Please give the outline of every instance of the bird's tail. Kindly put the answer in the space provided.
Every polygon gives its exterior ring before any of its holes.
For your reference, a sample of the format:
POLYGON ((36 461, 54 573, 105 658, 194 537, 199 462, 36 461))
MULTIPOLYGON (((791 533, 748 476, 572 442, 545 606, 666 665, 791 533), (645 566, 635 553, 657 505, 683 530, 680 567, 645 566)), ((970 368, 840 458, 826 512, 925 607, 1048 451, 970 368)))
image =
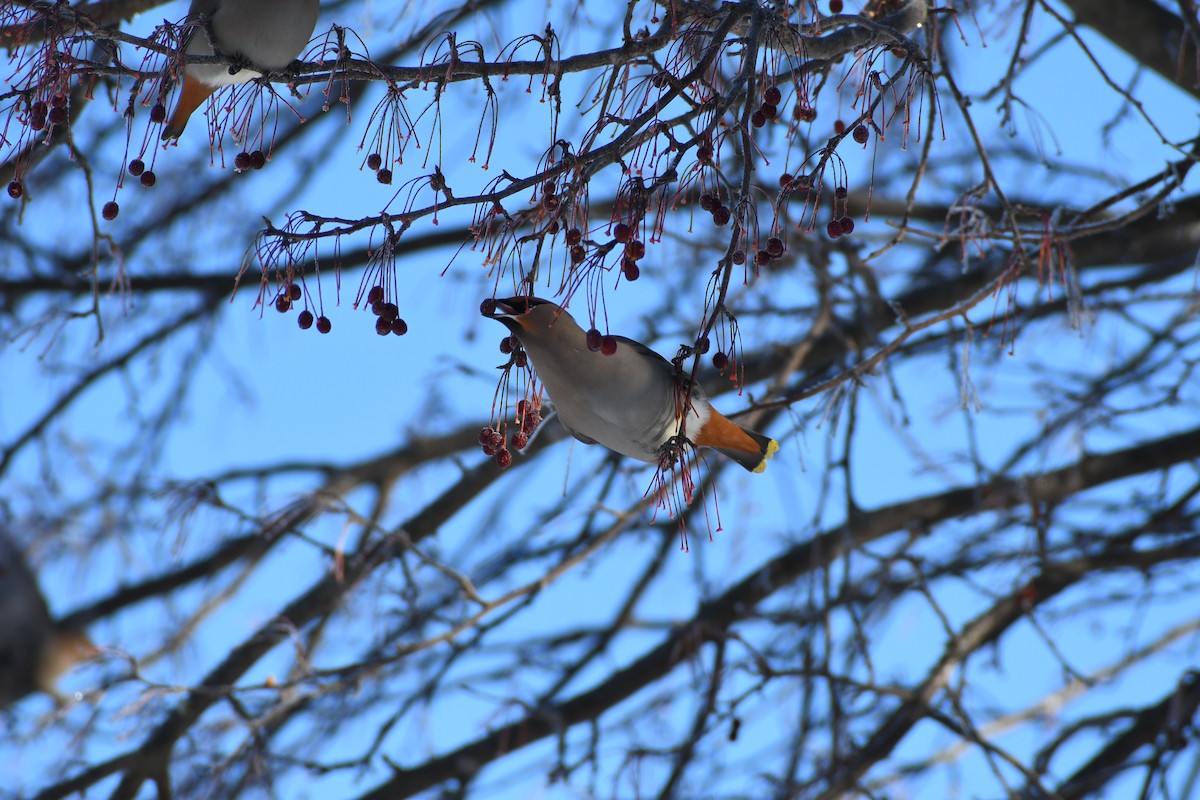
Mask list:
POLYGON ((748 430, 726 418, 713 408, 711 415, 695 438, 695 444, 699 446, 712 447, 750 471, 756 473, 761 473, 766 469, 767 461, 780 447, 776 441, 762 434, 748 430))

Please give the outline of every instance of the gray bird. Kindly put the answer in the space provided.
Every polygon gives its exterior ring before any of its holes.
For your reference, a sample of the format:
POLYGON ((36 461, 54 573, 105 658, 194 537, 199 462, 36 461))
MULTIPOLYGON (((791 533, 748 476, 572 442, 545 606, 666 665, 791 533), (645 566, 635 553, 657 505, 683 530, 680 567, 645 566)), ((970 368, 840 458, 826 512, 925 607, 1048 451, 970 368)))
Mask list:
POLYGON ((61 702, 65 699, 57 692, 56 681, 64 673, 79 663, 97 655, 98 650, 82 629, 60 626, 52 619, 46 602, 18 547, 4 531, 0 529, 0 708, 6 707, 35 691, 47 692, 61 702))
POLYGON ((485 314, 503 323, 523 345, 566 430, 585 444, 599 443, 620 454, 648 463, 659 463, 661 448, 684 429, 685 436, 695 445, 714 448, 752 472, 762 472, 779 445, 773 439, 739 426, 714 409, 698 386, 693 389, 685 426, 683 408, 686 398, 671 362, 639 342, 620 336, 611 337, 616 346, 610 354, 589 348, 587 334, 564 309, 552 302, 540 298, 516 297, 495 301, 493 310, 485 303, 485 314))
POLYGON ((226 85, 248 82, 264 73, 282 70, 297 58, 311 39, 319 13, 319 0, 192 0, 189 12, 191 32, 184 48, 188 56, 222 55, 236 59, 244 67, 231 75, 227 66, 216 64, 187 64, 179 101, 162 135, 163 140, 180 136, 193 112, 216 90, 226 85))

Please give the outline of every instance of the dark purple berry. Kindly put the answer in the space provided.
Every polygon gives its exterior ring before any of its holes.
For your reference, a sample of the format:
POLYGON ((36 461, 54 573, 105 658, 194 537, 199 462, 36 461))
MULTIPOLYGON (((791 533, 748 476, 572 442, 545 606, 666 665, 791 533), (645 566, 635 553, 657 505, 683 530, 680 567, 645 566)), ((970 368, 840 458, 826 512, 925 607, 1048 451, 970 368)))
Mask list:
POLYGON ((266 165, 266 157, 262 150, 257 150, 250 153, 251 165, 253 169, 260 170, 266 165))
POLYGON ((325 334, 329 333, 332 327, 331 322, 326 316, 319 316, 316 321, 316 325, 318 332, 325 334))
POLYGON ((130 175, 134 177, 138 177, 144 173, 145 169, 145 163, 140 159, 134 159, 129 164, 127 169, 130 175))
POLYGON ((777 106, 782 98, 781 90, 776 86, 770 86, 764 91, 763 98, 765 103, 777 106))
POLYGON ((391 333, 391 322, 381 317, 376 320, 375 327, 376 333, 381 336, 385 336, 391 333))
POLYGON ((288 286, 288 296, 293 301, 297 301, 301 299, 302 295, 302 290, 298 284, 293 283, 288 286))
POLYGON ((852 134, 854 141, 860 144, 865 144, 868 140, 869 136, 869 132, 865 125, 861 125, 856 126, 852 134))
POLYGON ((276 298, 275 305, 276 310, 280 313, 286 313, 291 309, 292 303, 289 298, 283 295, 281 295, 276 298))
POLYGON ((20 181, 13 180, 8 186, 7 190, 10 197, 14 199, 17 199, 21 197, 23 193, 23 187, 20 181))
POLYGON ((102 215, 103 219, 110 221, 116 218, 119 212, 119 205, 114 201, 109 201, 102 207, 102 215))
POLYGON ((785 248, 782 240, 777 237, 772 237, 768 239, 766 247, 766 253, 772 258, 779 258, 783 253, 785 248))
POLYGON ((237 171, 242 172, 250 169, 252 164, 250 153, 242 151, 235 156, 234 163, 235 168, 237 171))
POLYGON ((586 343, 589 350, 593 352, 597 352, 600 351, 602 344, 602 334, 595 328, 590 328, 586 334, 586 343))
POLYGON ((848 216, 844 216, 839 220, 842 235, 849 235, 854 231, 855 225, 854 220, 848 216))
POLYGON ((298 315, 298 325, 302 330, 306 330, 310 328, 314 321, 313 314, 307 308, 298 315))
POLYGON ((150 119, 152 123, 160 123, 166 120, 166 107, 161 103, 157 103, 151 108, 150 115, 150 119))
POLYGON ((382 184, 389 185, 392 183, 392 171, 388 169, 381 169, 376 173, 377 181, 382 184))
POLYGON ((713 355, 712 360, 713 365, 717 370, 722 371, 728 366, 728 356, 724 353, 719 351, 713 355))
POLYGON ((143 172, 139 179, 141 184, 145 187, 149 188, 154 186, 156 182, 156 175, 152 170, 148 170, 143 172))
POLYGON ((408 327, 406 321, 400 318, 396 318, 390 323, 391 331, 394 335, 403 336, 408 332, 408 327))
POLYGON ((382 165, 382 156, 378 153, 371 153, 368 157, 366 163, 368 168, 373 171, 377 171, 382 165))

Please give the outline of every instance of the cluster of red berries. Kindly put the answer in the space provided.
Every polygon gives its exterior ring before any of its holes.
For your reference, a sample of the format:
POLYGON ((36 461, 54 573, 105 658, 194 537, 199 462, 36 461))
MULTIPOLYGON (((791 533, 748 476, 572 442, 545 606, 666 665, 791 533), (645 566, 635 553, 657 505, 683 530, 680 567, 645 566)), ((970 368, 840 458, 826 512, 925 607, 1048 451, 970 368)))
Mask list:
POLYGON ((252 152, 244 152, 239 153, 235 156, 234 163, 235 169, 239 172, 243 172, 250 169, 261 170, 265 165, 267 160, 265 154, 260 150, 256 150, 252 152))
POLYGON ((777 86, 768 86, 763 93, 763 101, 757 109, 751 114, 751 124, 756 128, 761 128, 770 120, 775 119, 778 114, 778 105, 782 98, 781 92, 777 86))
MULTIPOLYGON (((300 285, 293 283, 288 283, 277 296, 274 304, 276 311, 282 314, 289 312, 302 297, 302 291, 300 285)), ((314 318, 313 313, 305 307, 298 316, 298 325, 303 331, 311 328, 315 324, 318 331, 323 334, 329 333, 332 326, 330 320, 324 315, 314 318)))
MULTIPOLYGON (((528 445, 529 437, 541 422, 540 403, 523 399, 517 402, 517 420, 520 428, 512 435, 511 442, 513 449, 522 450, 528 445)), ((507 446, 507 424, 502 424, 500 432, 490 426, 484 427, 479 434, 478 441, 485 455, 495 458, 497 465, 504 470, 512 464, 512 456, 507 446)))
POLYGON ((816 119, 817 115, 815 108, 805 102, 799 102, 794 106, 793 113, 793 117, 800 122, 811 123, 816 119))
POLYGON ((835 199, 834 204, 834 218, 827 223, 826 232, 830 238, 835 239, 852 233, 855 227, 853 219, 844 213, 838 217, 837 213, 839 205, 844 212, 847 206, 848 189, 844 186, 837 186, 834 192, 835 199))
POLYGON ((499 346, 500 352, 506 355, 510 355, 510 363, 519 368, 525 368, 528 364, 528 358, 526 353, 521 346, 519 339, 515 336, 507 336, 502 339, 499 346))
POLYGON ((552 213, 556 211, 560 207, 561 200, 557 193, 557 187, 553 181, 545 181, 542 187, 542 204, 546 210, 552 213))
POLYGON ((374 152, 368 155, 366 163, 367 167, 376 173, 376 177, 378 182, 385 185, 391 185, 393 178, 392 170, 382 167, 382 157, 378 152, 374 152))
POLYGON ((624 250, 622 258, 622 272, 627 281, 636 281, 640 276, 640 269, 637 262, 646 255, 645 243, 634 238, 634 232, 632 227, 626 223, 620 222, 613 227, 613 237, 619 243, 624 244, 624 250))
MULTIPOLYGON (((722 371, 728 366, 729 361, 728 357, 725 353, 718 351, 713 355, 712 360, 713 365, 717 370, 722 371)), ((706 336, 702 336, 696 340, 695 347, 695 352, 701 355, 707 354, 710 349, 710 339, 706 336)))
POLYGON ((569 248, 569 253, 572 264, 577 265, 583 262, 586 257, 586 249, 582 243, 583 235, 581 230, 575 226, 566 231, 565 240, 569 248))
POLYGON ((586 344, 590 352, 599 352, 603 355, 610 356, 615 354, 617 347, 617 341, 615 337, 610 335, 601 334, 599 330, 593 327, 586 332, 586 344))
POLYGON ((712 214, 713 222, 718 226, 723 226, 727 224, 731 217, 731 212, 723 203, 719 195, 715 195, 705 192, 700 194, 699 201, 700 207, 712 214))
POLYGON ((367 302, 373 314, 377 317, 375 327, 377 334, 384 336, 391 334, 402 336, 408 332, 407 323, 399 317, 397 303, 385 301, 383 286, 375 285, 368 291, 367 302))
POLYGON ((35 132, 46 128, 48 124, 52 126, 63 125, 67 120, 67 96, 60 93, 52 96, 49 103, 42 101, 36 101, 30 105, 28 121, 28 127, 35 132))
POLYGON ((155 185, 157 180, 156 175, 153 170, 148 170, 141 159, 134 159, 127 165, 127 170, 130 175, 138 178, 140 183, 146 188, 150 188, 155 185))

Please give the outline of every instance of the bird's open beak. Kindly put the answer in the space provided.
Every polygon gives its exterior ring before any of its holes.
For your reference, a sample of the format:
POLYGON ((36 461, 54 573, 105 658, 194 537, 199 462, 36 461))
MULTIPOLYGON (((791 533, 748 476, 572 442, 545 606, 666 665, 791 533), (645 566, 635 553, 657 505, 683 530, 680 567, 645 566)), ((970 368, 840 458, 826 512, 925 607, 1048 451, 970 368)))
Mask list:
POLYGON ((524 304, 520 304, 514 299, 496 300, 485 301, 481 306, 481 315, 500 321, 512 320, 519 323, 520 318, 526 314, 529 308, 524 304))

